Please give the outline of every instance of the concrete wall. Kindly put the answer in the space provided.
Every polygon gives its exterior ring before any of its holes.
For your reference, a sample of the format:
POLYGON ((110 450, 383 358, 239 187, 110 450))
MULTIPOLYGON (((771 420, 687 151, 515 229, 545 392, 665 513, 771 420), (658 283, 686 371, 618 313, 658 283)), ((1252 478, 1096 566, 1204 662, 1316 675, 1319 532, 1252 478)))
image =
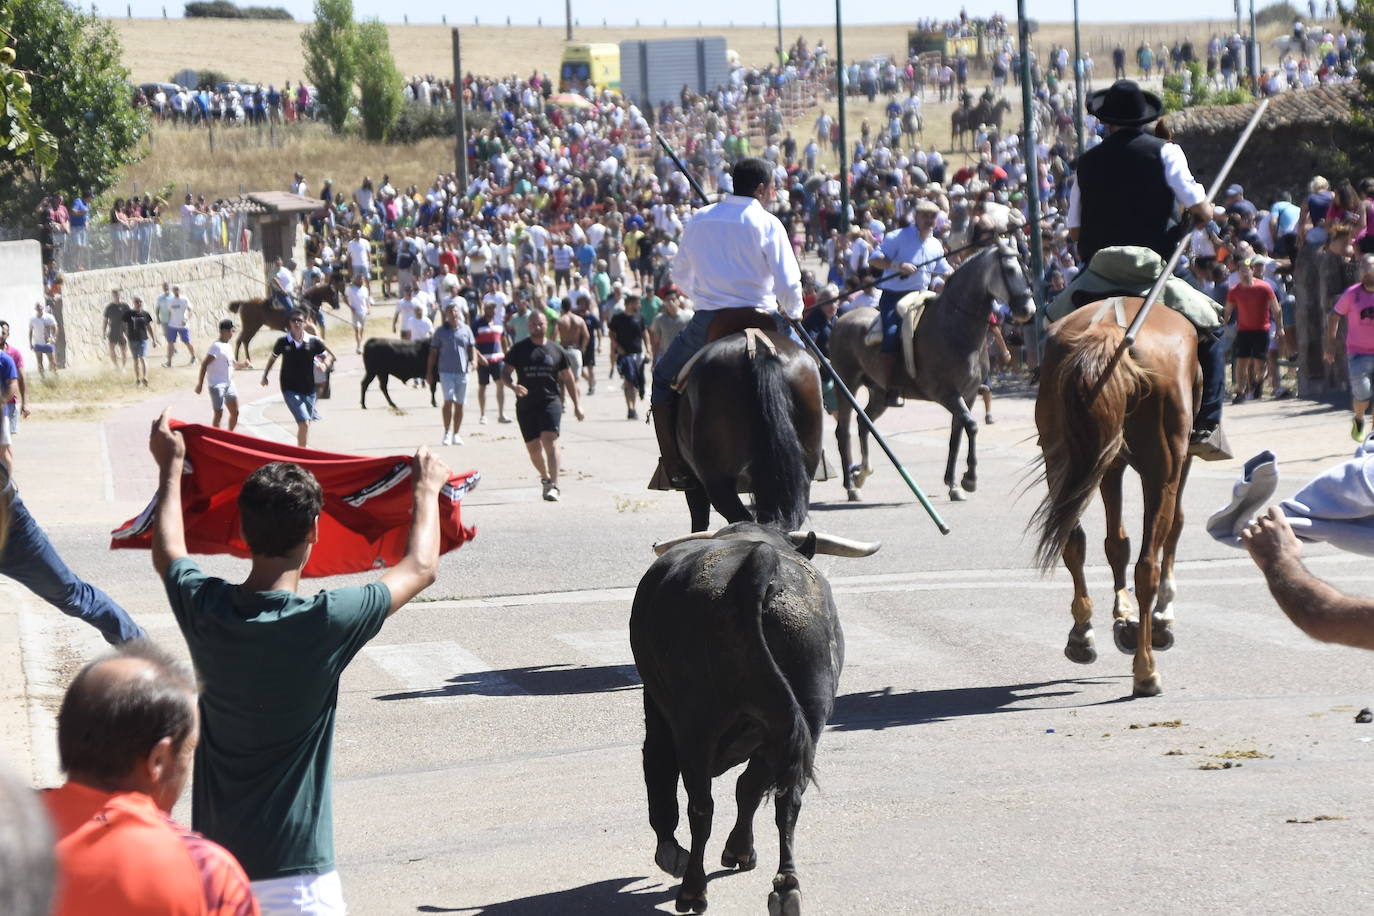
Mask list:
POLYGON ((10 323, 12 343, 29 354, 26 346, 28 319, 34 314, 33 305, 43 301, 42 269, 39 243, 35 240, 0 241, 0 318, 10 323))
MULTIPOLYGON (((218 321, 229 316, 228 305, 231 301, 263 297, 266 292, 265 270, 261 252, 251 251, 153 264, 68 273, 65 277, 62 324, 66 339, 67 365, 71 368, 90 368, 108 361, 108 347, 102 331, 104 309, 111 300, 111 290, 120 289, 122 302, 130 303, 135 295, 142 296, 146 310, 154 311, 164 282, 179 285, 183 296, 189 299, 193 308, 190 333, 199 355, 217 336, 218 321)), ((150 351, 150 357, 165 358, 165 350, 150 351)))

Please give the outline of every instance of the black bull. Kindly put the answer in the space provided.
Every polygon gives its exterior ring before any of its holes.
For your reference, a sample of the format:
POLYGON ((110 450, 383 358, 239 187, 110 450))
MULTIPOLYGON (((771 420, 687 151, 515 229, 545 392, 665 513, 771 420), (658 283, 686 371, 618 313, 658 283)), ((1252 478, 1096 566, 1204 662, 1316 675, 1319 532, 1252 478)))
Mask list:
MULTIPOLYGON (((388 404, 397 409, 388 392, 388 377, 394 377, 403 382, 416 378, 425 379, 427 371, 431 340, 408 341, 386 338, 370 338, 364 344, 363 351, 364 377, 361 383, 361 407, 366 410, 366 393, 373 379, 377 379, 379 387, 388 404)), ((436 406, 435 383, 430 383, 431 406, 436 406)))
POLYGON ((650 821, 657 838, 655 863, 682 882, 676 904, 678 912, 706 910, 705 845, 710 834, 713 809, 711 779, 748 760, 737 784, 738 818, 722 853, 722 865, 747 870, 756 866, 752 818, 765 793, 774 793, 780 851, 769 912, 800 913, 800 894, 791 844, 803 792, 812 777, 815 744, 832 712, 844 655, 843 635, 828 582, 809 561, 815 551, 861 557, 879 548, 814 534, 791 533, 748 522, 675 540, 639 583, 630 620, 631 647, 644 688, 646 734, 643 761, 650 821), (679 775, 689 799, 690 855, 676 841, 679 775))

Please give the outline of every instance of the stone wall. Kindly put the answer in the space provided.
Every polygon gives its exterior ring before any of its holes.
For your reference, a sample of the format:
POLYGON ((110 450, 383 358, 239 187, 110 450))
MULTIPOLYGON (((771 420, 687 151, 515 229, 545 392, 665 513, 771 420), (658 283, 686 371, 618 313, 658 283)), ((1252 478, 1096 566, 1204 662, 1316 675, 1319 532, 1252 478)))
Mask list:
POLYGON ((154 310, 164 282, 180 286, 181 292, 193 305, 190 332, 199 352, 217 336, 218 321, 229 316, 228 305, 231 301, 263 297, 266 292, 265 269, 261 252, 252 251, 160 263, 69 273, 65 275, 62 326, 65 337, 67 366, 71 368, 94 367, 108 360, 108 349, 103 332, 103 311, 110 301, 112 289, 120 289, 122 302, 130 303, 135 295, 142 296, 146 310, 154 310))

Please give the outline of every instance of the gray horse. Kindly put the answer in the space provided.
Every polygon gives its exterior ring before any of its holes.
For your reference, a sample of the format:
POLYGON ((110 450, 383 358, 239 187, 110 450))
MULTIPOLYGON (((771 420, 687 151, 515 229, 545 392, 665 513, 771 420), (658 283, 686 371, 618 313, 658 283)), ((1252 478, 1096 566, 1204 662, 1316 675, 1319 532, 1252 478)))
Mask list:
MULTIPOLYGON (((840 378, 852 392, 860 385, 869 388, 866 415, 875 420, 886 410, 889 392, 941 404, 953 415, 945 479, 952 501, 976 490, 976 460, 975 443, 978 425, 970 409, 983 379, 984 346, 994 299, 1008 304, 1017 323, 1028 321, 1036 311, 1033 293, 1015 247, 1001 238, 968 259, 952 274, 938 297, 929 302, 914 334, 915 379, 877 346, 865 344, 865 336, 877 313, 870 306, 847 313, 836 322, 830 342, 830 359, 840 378), (962 434, 968 438, 967 469, 959 487, 953 478, 962 434)), ((836 433, 848 499, 858 502, 862 485, 872 471, 869 462, 867 430, 860 426, 861 467, 852 465, 850 439, 851 407, 845 399, 839 400, 836 433)))

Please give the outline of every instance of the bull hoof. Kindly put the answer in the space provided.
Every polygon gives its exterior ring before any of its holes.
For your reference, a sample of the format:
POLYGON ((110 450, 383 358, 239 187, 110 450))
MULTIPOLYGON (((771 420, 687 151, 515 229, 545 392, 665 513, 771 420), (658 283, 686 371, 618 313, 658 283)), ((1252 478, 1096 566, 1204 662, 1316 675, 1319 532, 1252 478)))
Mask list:
POLYGON ((951 487, 948 492, 949 499, 953 502, 958 502, 963 501, 967 498, 964 492, 958 487, 951 487))
POLYGON ((707 910, 708 904, 704 894, 689 894, 685 891, 680 891, 675 903, 676 912, 685 913, 689 911, 700 914, 707 910))
POLYGON ((1152 630, 1152 649, 1159 651, 1166 651, 1173 647, 1175 639, 1171 629, 1167 625, 1163 625, 1157 621, 1152 630))
POLYGON ((1157 672, 1143 681, 1138 681, 1134 684, 1133 691, 1133 697, 1140 698, 1159 696, 1162 692, 1161 680, 1157 672))
POLYGON ((670 840, 662 842, 658 845, 654 859, 656 865, 666 873, 677 879, 681 879, 685 873, 687 867, 689 856, 688 852, 675 841, 670 840))
POLYGON ((801 910, 801 894, 796 876, 792 874, 783 874, 774 878, 774 889, 770 894, 768 900, 768 908, 769 916, 800 916, 801 910))
POLYGON ((1075 640, 1071 638, 1067 643, 1064 650, 1065 656, 1072 662, 1085 665, 1094 663, 1098 657, 1091 635, 1085 640, 1075 640))
POLYGON ((861 491, 856 487, 848 487, 846 490, 848 501, 853 502, 862 502, 861 491))
POLYGON ((1138 621, 1131 619, 1116 619, 1114 623, 1113 630, 1114 642, 1120 652, 1127 655, 1135 655, 1138 639, 1138 621))
POLYGON ((728 847, 722 852, 721 863, 724 868, 733 868, 743 871, 753 870, 757 864, 757 855, 755 850, 751 848, 747 852, 740 854, 734 853, 728 847))
POLYGON ((961 488, 969 494, 976 492, 977 485, 977 481, 975 477, 966 474, 961 480, 961 488))

